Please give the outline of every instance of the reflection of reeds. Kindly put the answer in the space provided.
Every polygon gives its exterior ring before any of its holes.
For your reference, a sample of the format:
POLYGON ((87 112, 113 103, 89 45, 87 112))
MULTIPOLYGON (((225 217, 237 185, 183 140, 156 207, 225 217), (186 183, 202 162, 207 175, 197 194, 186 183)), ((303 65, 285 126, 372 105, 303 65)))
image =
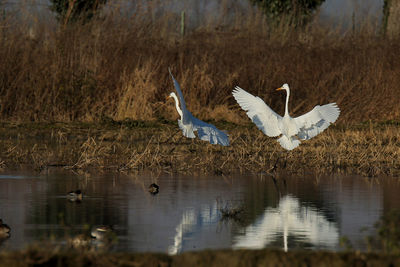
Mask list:
POLYGON ((260 172, 270 170, 279 158, 278 169, 298 173, 307 171, 323 173, 338 172, 360 174, 367 176, 389 175, 400 176, 400 156, 399 152, 400 138, 399 126, 393 125, 361 125, 345 129, 332 127, 313 139, 302 143, 300 147, 290 152, 284 151, 274 139, 266 137, 256 127, 246 128, 239 126, 228 125, 232 146, 224 147, 209 144, 205 141, 185 139, 177 130, 177 126, 168 124, 130 128, 123 126, 70 125, 66 124, 56 129, 48 129, 46 125, 41 129, 33 129, 28 125, 15 128, 4 125, 4 129, 0 132, 0 157, 3 169, 24 165, 31 166, 38 170, 54 167, 65 167, 78 170, 87 170, 92 168, 117 171, 150 170, 163 172, 192 174, 196 172, 220 175, 235 172, 260 172), (51 132, 61 132, 53 137, 51 132), (68 142, 60 142, 59 136, 62 136, 61 140, 68 140, 68 142), (19 139, 12 139, 17 135, 19 139))
MULTIPOLYGON (((238 123, 247 121, 230 94, 236 84, 265 99, 274 109, 282 112, 284 97, 272 90, 287 81, 291 86, 293 97, 290 105, 295 116, 311 109, 314 105, 336 101, 342 111, 339 122, 357 122, 365 120, 399 119, 400 77, 397 72, 400 67, 399 41, 395 38, 388 40, 366 28, 347 35, 323 28, 315 22, 296 32, 284 25, 275 29, 269 29, 260 13, 252 9, 242 9, 236 5, 236 1, 222 1, 214 7, 219 16, 206 17, 207 13, 187 13, 187 32, 183 39, 179 33, 180 14, 172 12, 163 1, 147 2, 143 5, 137 4, 137 10, 128 16, 120 15, 122 9, 113 5, 105 11, 102 18, 83 25, 79 24, 57 29, 43 17, 33 18, 33 22, 24 21, 9 12, 0 21, 0 119, 18 121, 99 121, 105 116, 120 120, 127 118, 138 120, 171 119, 177 116, 172 104, 162 105, 166 95, 174 89, 167 70, 170 66, 181 84, 190 110, 201 119, 225 120, 238 123)), ((183 6, 187 10, 200 10, 189 6, 183 6)))
POLYGON ((234 204, 229 202, 223 203, 223 201, 219 201, 221 202, 218 202, 219 208, 218 208, 221 214, 221 216, 220 220, 223 221, 228 220, 232 220, 236 222, 243 222, 244 208, 244 207, 243 203, 234 205, 234 204))

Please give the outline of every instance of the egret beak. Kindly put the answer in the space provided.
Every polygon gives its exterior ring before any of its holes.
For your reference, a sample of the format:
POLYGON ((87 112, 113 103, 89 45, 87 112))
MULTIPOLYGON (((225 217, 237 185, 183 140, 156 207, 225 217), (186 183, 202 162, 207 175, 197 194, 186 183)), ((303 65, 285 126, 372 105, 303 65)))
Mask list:
POLYGON ((167 101, 167 100, 172 96, 168 95, 165 100, 167 101))
POLYGON ((285 90, 281 87, 280 87, 276 89, 276 91, 281 90, 285 90))

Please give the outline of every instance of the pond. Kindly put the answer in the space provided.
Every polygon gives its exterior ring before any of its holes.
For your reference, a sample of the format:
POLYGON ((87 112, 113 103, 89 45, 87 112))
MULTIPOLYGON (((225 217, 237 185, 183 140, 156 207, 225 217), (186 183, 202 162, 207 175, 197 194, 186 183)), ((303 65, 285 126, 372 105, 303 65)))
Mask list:
POLYGON ((397 179, 385 178, 374 179, 339 175, 299 177, 281 174, 275 180, 265 175, 199 176, 97 174, 81 175, 70 172, 49 173, 45 175, 38 175, 22 173, 0 173, 0 218, 11 227, 11 236, 0 241, 0 249, 21 249, 32 243, 47 240, 63 245, 68 237, 80 234, 97 225, 111 225, 117 238, 111 249, 117 251, 143 252, 148 251, 173 254, 194 250, 225 248, 258 248, 273 247, 285 250, 300 249, 314 249, 341 250, 340 239, 345 236, 356 249, 365 250, 367 246, 365 236, 374 235, 374 225, 381 215, 391 210, 400 208, 400 183, 397 179), (82 202, 71 202, 66 197, 66 192, 80 188, 84 194, 82 202), (153 195, 147 191, 150 183, 157 183, 160 187, 159 194, 153 195), (229 212, 237 210, 237 214, 226 216, 229 212))

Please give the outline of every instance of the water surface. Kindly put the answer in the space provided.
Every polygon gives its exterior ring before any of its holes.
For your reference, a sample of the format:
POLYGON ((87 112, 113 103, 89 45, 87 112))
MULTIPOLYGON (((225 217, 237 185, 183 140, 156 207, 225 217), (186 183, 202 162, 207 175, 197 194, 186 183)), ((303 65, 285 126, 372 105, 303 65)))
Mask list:
POLYGON ((69 173, 58 173, 43 175, 3 173, 0 177, 0 218, 12 228, 11 237, 0 241, 0 248, 17 249, 23 248, 28 244, 46 239, 59 244, 65 244, 67 238, 85 232, 95 225, 112 225, 116 233, 118 242, 111 249, 117 251, 153 251, 174 254, 191 250, 225 248, 255 248, 276 247, 284 250, 299 249, 316 249, 341 250, 339 243, 341 237, 346 236, 356 249, 366 250, 365 236, 374 234, 374 225, 381 215, 391 210, 400 208, 400 185, 398 180, 387 178, 373 179, 347 176, 299 177, 280 175, 275 182, 270 176, 248 175, 206 177, 202 176, 169 176, 100 174, 96 175, 80 175, 69 173), (71 202, 66 199, 66 192, 80 188, 84 193, 84 200, 80 203, 71 202), (238 217, 229 219, 222 218, 221 208, 233 208, 241 207, 243 211, 238 217), (152 195, 146 190, 153 181, 160 185, 160 192, 156 195, 152 195))

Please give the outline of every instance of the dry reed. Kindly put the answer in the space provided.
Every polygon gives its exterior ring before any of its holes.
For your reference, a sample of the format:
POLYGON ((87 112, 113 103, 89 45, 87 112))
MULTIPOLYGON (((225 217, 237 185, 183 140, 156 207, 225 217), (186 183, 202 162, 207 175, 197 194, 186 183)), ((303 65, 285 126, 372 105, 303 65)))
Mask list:
POLYGON ((34 17, 32 22, 27 22, 11 12, 5 14, 0 21, 0 121, 99 121, 105 116, 118 120, 128 118, 138 120, 173 119, 177 116, 172 104, 164 105, 164 99, 173 88, 167 69, 171 67, 176 77, 181 84, 190 110, 202 119, 224 120, 239 123, 247 120, 232 98, 231 91, 237 85, 261 97, 274 109, 282 113, 284 97, 272 90, 287 81, 292 88, 291 110, 294 116, 309 110, 315 105, 336 101, 342 111, 338 123, 354 123, 370 120, 374 121, 397 120, 400 116, 400 78, 398 74, 400 67, 400 41, 395 38, 387 39, 366 27, 347 34, 324 28, 316 22, 301 30, 293 31, 283 25, 277 29, 269 29, 260 13, 252 9, 242 10, 232 1, 223 1, 216 7, 218 16, 211 18, 201 14, 188 13, 187 34, 182 38, 179 34, 179 16, 167 8, 159 0, 145 6, 137 5, 131 15, 122 15, 121 7, 111 6, 100 18, 83 25, 78 24, 63 28, 55 28, 48 18, 34 17))
POLYGON ((274 139, 267 137, 253 126, 249 127, 227 125, 232 145, 228 147, 213 145, 197 139, 193 140, 184 138, 176 125, 162 124, 157 126, 129 127, 125 125, 117 126, 91 124, 84 126, 70 123, 57 125, 51 124, 35 124, 15 126, 3 124, 0 141, 0 160, 3 169, 33 168, 39 171, 48 171, 55 167, 75 170, 118 171, 122 172, 143 171, 149 170, 158 172, 192 174, 200 173, 221 175, 240 172, 244 173, 263 174, 268 173, 277 162, 278 170, 299 174, 312 173, 336 173, 357 174, 365 176, 400 176, 400 134, 399 127, 395 125, 370 124, 347 128, 332 127, 319 136, 311 140, 303 142, 300 147, 290 152, 284 151, 274 139))

